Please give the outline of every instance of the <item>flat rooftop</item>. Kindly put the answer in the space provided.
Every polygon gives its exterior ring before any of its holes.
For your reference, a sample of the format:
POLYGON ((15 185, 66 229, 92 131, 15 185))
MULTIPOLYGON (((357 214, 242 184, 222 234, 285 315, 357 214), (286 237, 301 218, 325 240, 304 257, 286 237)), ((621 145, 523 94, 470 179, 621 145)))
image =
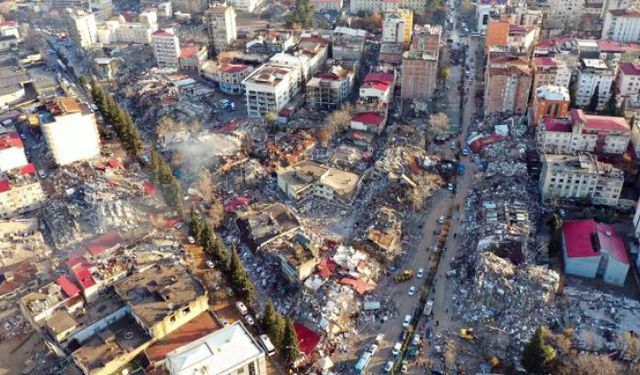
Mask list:
POLYGON ((0 95, 5 95, 13 93, 18 91, 22 89, 24 84, 31 81, 31 77, 29 76, 27 72, 20 68, 14 67, 0 67, 0 95))
POLYGON ((274 66, 269 64, 265 64, 260 67, 250 74, 243 82, 244 84, 249 83, 265 85, 275 86, 281 82, 286 77, 293 72, 293 69, 285 67, 278 66, 274 66))
POLYGON ((201 296, 206 295, 206 291, 198 280, 196 280, 182 265, 166 262, 161 262, 142 272, 137 273, 115 284, 114 289, 119 296, 130 304, 135 315, 140 318, 147 327, 151 327, 157 322, 163 320, 166 316, 175 312, 175 310, 201 296))

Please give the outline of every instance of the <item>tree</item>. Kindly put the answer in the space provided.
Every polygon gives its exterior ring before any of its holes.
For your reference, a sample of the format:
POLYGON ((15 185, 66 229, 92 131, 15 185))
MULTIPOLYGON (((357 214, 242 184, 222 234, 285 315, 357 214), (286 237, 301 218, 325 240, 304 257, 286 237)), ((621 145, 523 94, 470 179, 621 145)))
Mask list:
POLYGON ((271 301, 266 304, 263 320, 263 326, 267 334, 273 343, 277 347, 281 347, 284 330, 284 321, 281 315, 276 311, 275 307, 271 301))
POLYGON ((350 126, 351 118, 351 108, 347 104, 338 110, 333 111, 325 121, 317 134, 319 140, 325 147, 329 144, 336 134, 346 129, 350 126))
POLYGON ((551 360, 555 358, 556 354, 555 349, 544 342, 542 335, 542 329, 539 327, 524 348, 522 358, 522 364, 529 374, 543 374, 546 364, 551 360))
POLYGON ((591 97, 588 105, 587 110, 591 112, 595 112, 597 110, 599 98, 599 84, 597 84, 591 97))
POLYGON ((281 350, 283 358, 287 364, 292 366, 295 362, 300 356, 300 351, 298 339, 297 334, 295 330, 294 325, 291 319, 285 318, 285 324, 283 333, 282 346, 281 350))
POLYGON ((196 209, 192 205, 190 213, 190 235, 199 242, 202 238, 203 230, 204 227, 199 214, 196 209))
POLYGON ((440 72, 440 78, 445 82, 449 79, 450 75, 450 68, 448 67, 443 67, 440 72))
POLYGON ((238 254, 237 249, 233 248, 229 261, 228 274, 232 286, 238 293, 238 294, 251 303, 255 297, 255 289, 249 278, 247 273, 238 254))
POLYGON ((313 26, 313 22, 314 7, 310 5, 308 0, 296 0, 294 9, 285 23, 286 27, 291 28, 297 29, 302 28, 310 28, 313 26))
POLYGON ((274 125, 277 117, 277 114, 273 111, 269 111, 264 114, 263 118, 265 122, 268 126, 270 126, 274 125))
POLYGON ((443 112, 438 112, 430 115, 429 122, 429 127, 427 132, 430 137, 433 138, 440 136, 444 134, 448 131, 449 127, 449 120, 447 114, 443 112))
POLYGON ((207 217, 209 222, 212 226, 216 228, 220 226, 224 220, 225 214, 224 207, 218 195, 214 193, 211 201, 207 210, 207 217))

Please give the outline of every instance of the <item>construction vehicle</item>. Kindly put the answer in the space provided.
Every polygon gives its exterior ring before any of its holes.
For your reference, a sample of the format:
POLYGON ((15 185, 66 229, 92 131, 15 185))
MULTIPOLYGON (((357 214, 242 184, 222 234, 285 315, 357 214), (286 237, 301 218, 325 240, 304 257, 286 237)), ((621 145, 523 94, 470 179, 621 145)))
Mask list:
POLYGON ((474 330, 470 328, 461 328, 459 334, 460 337, 467 340, 472 341, 475 339, 474 332, 474 330))
POLYGON ((414 276, 414 271, 412 270, 407 269, 398 274, 394 276, 394 280, 397 282, 402 282, 406 281, 410 279, 414 276))

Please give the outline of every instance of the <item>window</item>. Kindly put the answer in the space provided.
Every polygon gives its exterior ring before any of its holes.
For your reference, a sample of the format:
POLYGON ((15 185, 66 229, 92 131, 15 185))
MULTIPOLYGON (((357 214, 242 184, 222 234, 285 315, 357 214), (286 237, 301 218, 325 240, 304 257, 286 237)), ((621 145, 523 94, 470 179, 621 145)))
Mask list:
POLYGON ((253 362, 248 365, 248 369, 249 375, 256 375, 255 364, 254 362, 253 362))

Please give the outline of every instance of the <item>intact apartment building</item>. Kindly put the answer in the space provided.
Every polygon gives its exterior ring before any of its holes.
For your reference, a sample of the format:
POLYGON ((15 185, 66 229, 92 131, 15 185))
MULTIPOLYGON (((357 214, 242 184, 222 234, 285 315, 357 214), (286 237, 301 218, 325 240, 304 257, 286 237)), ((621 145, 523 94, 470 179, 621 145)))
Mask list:
POLYGON ((554 57, 533 57, 532 60, 533 85, 532 89, 534 93, 539 88, 543 86, 560 86, 568 89, 571 81, 572 72, 565 60, 554 57))
POLYGON ((341 61, 329 61, 326 66, 313 76, 306 84, 306 101, 313 109, 332 110, 340 108, 348 99, 352 92, 355 80, 355 74, 358 64, 357 62, 341 61))
POLYGON ((409 9, 417 13, 424 13, 427 4, 427 0, 355 0, 351 0, 349 11, 352 14, 356 14, 361 11, 370 12, 381 12, 394 11, 400 9, 409 9))
POLYGON ((246 77, 242 82, 245 89, 247 113, 249 118, 260 119, 268 112, 272 112, 276 113, 283 109, 286 105, 299 91, 299 87, 300 79, 298 71, 292 67, 288 67, 278 66, 268 63, 259 67, 246 77))
POLYGON ((543 159, 543 166, 539 186, 544 202, 553 199, 571 199, 588 200, 594 204, 601 205, 616 206, 618 202, 624 181, 624 173, 611 165, 598 161, 594 155, 590 154, 568 155, 560 155, 544 154, 543 159))
POLYGON ((234 374, 267 375, 267 361, 265 353, 261 346, 240 321, 213 332, 201 338, 179 348, 167 354, 166 359, 166 369, 170 375, 185 375, 202 374, 221 375, 234 374))
POLYGON ((371 133, 377 134, 381 133, 386 123, 389 108, 389 104, 394 95, 395 79, 396 81, 395 70, 370 73, 365 76, 359 90, 359 96, 356 102, 355 111, 352 115, 351 122, 351 129, 371 133))
POLYGON ((540 149, 546 153, 572 154, 582 152, 612 154, 623 154, 627 150, 631 136, 631 130, 624 117, 589 115, 578 109, 571 109, 569 119, 545 119, 538 130, 537 138, 540 149))
POLYGON ((618 69, 618 74, 615 85, 617 103, 619 107, 625 102, 631 106, 636 106, 640 104, 640 60, 636 60, 632 62, 624 62, 619 64, 618 69))
POLYGON ((384 43, 401 43, 406 48, 410 45, 413 27, 413 11, 405 9, 401 9, 391 12, 386 12, 383 19, 382 36, 381 41, 384 43))
POLYGON ((625 9, 620 9, 610 10, 605 14, 601 38, 603 39, 627 42, 635 42, 640 41, 640 8, 629 8, 625 9))
POLYGON ((237 38, 236 17, 236 13, 233 7, 219 4, 216 3, 207 10, 204 15, 204 23, 208 31, 209 38, 209 42, 216 52, 227 51, 237 38))
POLYGON ((583 0, 550 0, 546 2, 546 11, 548 15, 550 26, 554 28, 567 29, 576 28, 581 16, 585 13, 586 2, 583 0))
POLYGON ((160 29, 152 34, 152 43, 154 55, 156 59, 157 66, 162 69, 179 70, 180 66, 179 61, 181 51, 178 37, 174 34, 172 29, 160 29))
POLYGON ((325 10, 330 10, 334 11, 339 12, 342 10, 343 6, 343 0, 310 0, 309 3, 313 6, 316 11, 325 10))
POLYGON ((89 0, 89 6, 92 12, 101 20, 105 20, 111 17, 113 5, 112 4, 112 0, 89 0))
POLYGON ((243 81, 252 70, 250 66, 241 64, 224 64, 219 67, 217 74, 219 89, 223 92, 230 95, 240 95, 244 93, 243 81))
POLYGON ((442 30, 441 26, 424 25, 415 27, 412 42, 410 46, 410 50, 403 53, 402 62, 401 93, 401 98, 412 99, 430 99, 437 85, 438 73, 439 47, 442 30))
POLYGON ((74 8, 75 9, 67 9, 67 19, 69 24, 70 36, 81 48, 86 48, 91 46, 97 42, 97 26, 94 14, 87 10, 74 8))
POLYGON ((598 92, 598 101, 597 110, 602 110, 605 104, 609 99, 615 74, 615 70, 611 68, 601 59, 589 59, 583 58, 580 64, 577 78, 576 95, 575 102, 577 106, 584 108, 588 106, 597 88, 598 92))
POLYGON ((100 150, 100 142, 95 115, 86 103, 80 103, 70 98, 63 97, 53 99, 45 104, 46 111, 40 113, 41 128, 54 160, 59 165, 66 165, 78 161, 87 160, 99 156, 100 150))
POLYGON ((533 95, 533 99, 531 109, 529 112, 529 126, 536 126, 540 125, 543 119, 552 119, 565 118, 569 115, 570 96, 567 87, 546 85, 536 88, 533 95))
POLYGON ((478 0, 476 7, 476 21, 477 19, 476 31, 485 34, 486 33, 488 24, 491 17, 492 16, 503 14, 506 12, 506 7, 511 3, 507 0, 478 0))
POLYGON ((0 218, 5 218, 31 211, 42 206, 46 200, 46 196, 37 177, 35 168, 33 164, 28 164, 25 166, 13 169, 0 174, 0 218))
POLYGON ((519 57, 498 55, 494 56, 490 55, 488 65, 485 71, 485 114, 488 115, 504 112, 518 114, 522 114, 526 111, 532 79, 531 68, 528 66, 528 62, 519 57))
POLYGON ((241 12, 252 13, 253 13, 256 8, 260 3, 260 1, 258 0, 230 0, 229 3, 235 9, 241 12))
POLYGON ((351 172, 341 170, 323 165, 310 161, 303 161, 298 163, 277 172, 277 185, 288 197, 295 201, 301 201, 313 198, 318 198, 337 203, 349 204, 356 192, 360 184, 361 176, 351 172))
POLYGON ((10 133, 0 134, 0 173, 26 166, 28 162, 25 154, 24 145, 18 133, 16 132, 12 132, 10 133))
POLYGON ((151 43, 151 34, 158 30, 157 17, 157 12, 153 10, 145 10, 138 15, 137 21, 127 21, 121 14, 120 16, 97 24, 97 38, 99 43, 106 45, 117 43, 126 43, 147 44, 151 43))

